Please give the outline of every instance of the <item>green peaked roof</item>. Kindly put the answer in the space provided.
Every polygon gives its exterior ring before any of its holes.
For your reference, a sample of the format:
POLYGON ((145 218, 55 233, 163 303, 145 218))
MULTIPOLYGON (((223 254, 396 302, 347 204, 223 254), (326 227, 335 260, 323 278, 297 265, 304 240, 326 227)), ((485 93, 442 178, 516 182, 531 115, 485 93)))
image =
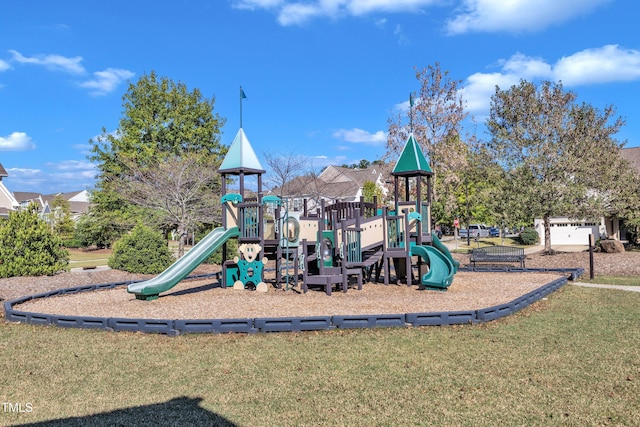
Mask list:
POLYGON ((247 137, 242 128, 240 128, 233 141, 219 169, 220 173, 236 172, 265 173, 247 137))
POLYGON ((409 136, 400 156, 392 172, 393 175, 411 176, 428 175, 432 175, 433 173, 426 158, 416 141, 412 132, 409 136))

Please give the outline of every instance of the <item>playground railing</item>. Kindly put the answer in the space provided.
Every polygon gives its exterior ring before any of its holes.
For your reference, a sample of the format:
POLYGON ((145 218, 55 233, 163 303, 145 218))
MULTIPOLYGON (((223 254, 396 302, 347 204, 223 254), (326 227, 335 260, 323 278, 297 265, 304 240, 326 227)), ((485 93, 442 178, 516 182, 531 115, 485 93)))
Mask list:
POLYGON ((258 222, 260 205, 256 203, 243 203, 238 205, 239 207, 239 222, 243 238, 260 238, 260 220, 258 222))

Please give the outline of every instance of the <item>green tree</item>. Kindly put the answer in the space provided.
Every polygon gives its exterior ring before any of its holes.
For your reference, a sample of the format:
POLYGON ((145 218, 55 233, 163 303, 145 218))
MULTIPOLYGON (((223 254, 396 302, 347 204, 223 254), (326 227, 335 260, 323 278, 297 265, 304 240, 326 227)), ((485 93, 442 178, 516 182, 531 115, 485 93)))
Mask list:
POLYGON ((74 233, 75 224, 71 216, 70 202, 58 194, 54 198, 51 204, 51 224, 55 232, 63 239, 69 239, 74 233))
POLYGON ((82 215, 76 225, 74 238, 83 246, 85 247, 94 245, 99 248, 108 248, 118 239, 135 225, 137 220, 142 216, 141 210, 127 202, 115 191, 104 190, 91 192, 91 204, 86 214, 82 215))
POLYGON ((362 194, 365 202, 373 203, 374 197, 377 197, 378 203, 383 202, 384 194, 381 188, 377 186, 375 182, 369 181, 365 181, 363 185, 363 189, 362 194))
POLYGON ((520 211, 519 217, 543 218, 545 233, 545 251, 551 252, 550 219, 555 216, 568 216, 574 218, 598 218, 606 213, 610 187, 614 187, 612 166, 620 165, 619 144, 613 137, 624 124, 622 118, 614 118, 614 110, 611 106, 601 111, 588 104, 576 104, 576 94, 564 90, 561 83, 543 82, 539 87, 525 80, 505 91, 498 88, 492 98, 490 114, 487 125, 491 135, 490 149, 494 159, 504 168, 506 181, 504 197, 508 197, 510 209, 520 211))
POLYGON ((171 254, 166 241, 161 234, 144 225, 138 224, 127 234, 114 243, 113 248, 113 253, 109 259, 108 264, 111 268, 135 273, 150 274, 157 274, 161 272, 171 265, 175 260, 171 254))
MULTIPOLYGON (((204 170, 215 166, 226 152, 226 147, 220 143, 221 130, 225 120, 214 112, 215 98, 206 99, 197 88, 189 91, 183 83, 177 83, 165 77, 158 77, 153 71, 130 85, 123 99, 123 110, 118 129, 112 133, 103 128, 101 136, 91 141, 92 153, 88 158, 98 166, 98 180, 94 204, 106 203, 105 207, 94 209, 95 224, 109 224, 102 218, 110 216, 109 204, 118 206, 121 219, 128 223, 128 218, 141 217, 145 222, 165 229, 176 228, 183 237, 189 222, 197 222, 194 204, 177 205, 183 202, 186 197, 167 197, 162 202, 169 210, 158 210, 156 205, 151 206, 140 204, 140 192, 148 188, 148 177, 161 169, 169 174, 173 173, 170 167, 159 168, 158 166, 190 162, 195 156, 199 156, 198 165, 204 170), (171 213, 179 209, 185 210, 182 218, 190 218, 185 222, 181 222, 171 213)), ((209 200, 215 201, 219 196, 220 178, 218 174, 204 183, 198 191, 208 191, 209 200)), ((178 191, 190 191, 191 186, 187 185, 178 191)), ((105 236, 116 233, 100 233, 105 236)))
POLYGON ((62 240, 54 233, 49 225, 38 216, 36 207, 32 204, 27 209, 10 213, 8 220, 0 222, 0 277, 52 275, 67 269, 69 258, 69 252, 62 247, 62 240))

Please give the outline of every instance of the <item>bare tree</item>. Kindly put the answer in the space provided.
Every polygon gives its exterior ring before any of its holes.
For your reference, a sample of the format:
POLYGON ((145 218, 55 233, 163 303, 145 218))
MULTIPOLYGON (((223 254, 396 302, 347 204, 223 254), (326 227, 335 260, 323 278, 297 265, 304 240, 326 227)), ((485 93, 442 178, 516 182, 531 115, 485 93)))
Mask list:
POLYGON ((280 154, 275 154, 266 152, 262 154, 266 163, 273 173, 274 177, 270 179, 271 189, 279 189, 279 195, 281 199, 285 196, 285 186, 294 178, 300 175, 304 168, 306 163, 305 158, 301 155, 290 153, 286 155, 280 154))
POLYGON ((462 123, 467 116, 461 94, 461 81, 452 79, 447 71, 442 71, 438 62, 421 70, 416 70, 416 78, 420 84, 420 90, 416 98, 412 93, 410 103, 414 104, 406 115, 402 113, 388 120, 389 127, 386 157, 390 159, 398 156, 404 145, 412 128, 415 139, 428 157, 435 176, 433 192, 434 214, 438 213, 444 218, 435 218, 438 220, 450 217, 459 211, 459 201, 460 195, 470 178, 463 175, 471 165, 470 145, 476 142, 473 137, 468 145, 462 138, 462 123))
POLYGON ((149 209, 152 214, 152 220, 161 226, 175 228, 179 236, 179 256, 183 255, 187 232, 199 224, 219 222, 221 214, 219 199, 220 189, 220 177, 218 173, 219 162, 210 156, 193 153, 184 153, 180 155, 170 155, 159 161, 153 167, 143 166, 133 161, 125 162, 128 178, 114 184, 127 201, 149 209))

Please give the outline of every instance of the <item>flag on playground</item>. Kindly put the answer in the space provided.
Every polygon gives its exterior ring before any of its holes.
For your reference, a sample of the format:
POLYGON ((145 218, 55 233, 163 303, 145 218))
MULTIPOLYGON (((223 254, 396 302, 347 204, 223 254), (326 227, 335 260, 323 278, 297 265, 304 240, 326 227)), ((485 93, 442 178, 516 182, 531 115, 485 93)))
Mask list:
POLYGON ((247 97, 245 93, 242 88, 241 86, 240 88, 240 98, 243 99, 247 99, 247 97))
POLYGON ((414 94, 410 93, 410 100, 409 98, 410 107, 413 107, 414 105, 414 100, 413 95, 414 94))

